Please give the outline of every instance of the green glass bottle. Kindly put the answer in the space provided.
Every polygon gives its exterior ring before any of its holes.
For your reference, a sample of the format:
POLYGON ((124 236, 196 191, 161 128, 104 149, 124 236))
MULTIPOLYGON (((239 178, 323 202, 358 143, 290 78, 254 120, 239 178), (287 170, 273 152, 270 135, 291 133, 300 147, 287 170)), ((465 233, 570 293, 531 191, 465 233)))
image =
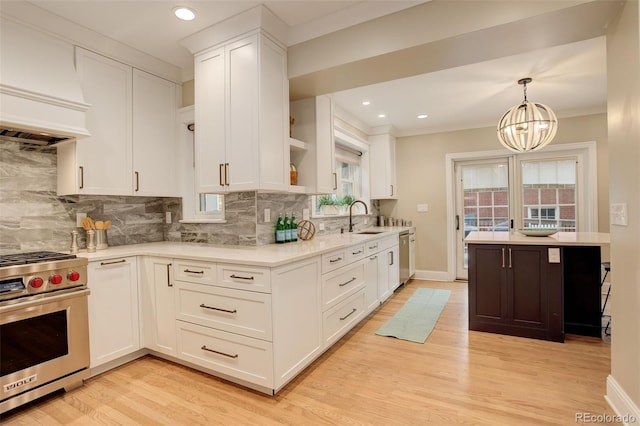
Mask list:
POLYGON ((291 232, 291 241, 293 242, 297 242, 298 238, 298 234, 297 229, 298 225, 295 219, 294 213, 292 213, 291 218, 290 224, 291 232))
POLYGON ((289 215, 285 213, 284 222, 284 234, 285 232, 284 242, 290 242, 291 240, 291 232, 289 215))
POLYGON ((280 244, 285 242, 285 230, 283 221, 282 214, 279 214, 278 217, 276 225, 276 229, 275 238, 277 244, 280 244))

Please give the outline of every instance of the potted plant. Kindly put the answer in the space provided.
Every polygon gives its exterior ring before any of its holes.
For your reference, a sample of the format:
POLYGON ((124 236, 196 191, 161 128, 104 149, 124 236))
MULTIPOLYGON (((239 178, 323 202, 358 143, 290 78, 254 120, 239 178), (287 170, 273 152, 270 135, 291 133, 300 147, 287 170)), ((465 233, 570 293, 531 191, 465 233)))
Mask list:
POLYGON ((353 196, 349 195, 344 195, 339 201, 340 210, 340 214, 347 214, 349 207, 355 200, 353 196))
POLYGON ((324 215, 337 215, 339 212, 339 203, 337 199, 332 195, 323 195, 317 198, 317 202, 320 212, 324 215))

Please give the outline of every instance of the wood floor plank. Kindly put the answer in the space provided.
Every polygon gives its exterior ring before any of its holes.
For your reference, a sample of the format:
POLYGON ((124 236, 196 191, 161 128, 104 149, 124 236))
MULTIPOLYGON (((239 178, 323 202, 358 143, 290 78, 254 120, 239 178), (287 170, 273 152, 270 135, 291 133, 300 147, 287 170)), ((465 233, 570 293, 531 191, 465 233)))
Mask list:
POLYGON ((576 413, 613 414, 604 399, 606 378, 610 371, 610 346, 596 338, 569 335, 564 344, 466 330, 468 325, 466 283, 448 283, 424 281, 410 281, 379 309, 363 321, 275 396, 269 396, 149 355, 89 380, 79 389, 41 399, 2 416, 2 425, 233 425, 499 425, 575 425, 576 413), (451 289, 452 293, 431 335, 425 343, 421 344, 375 335, 375 331, 393 316, 419 287, 451 289))

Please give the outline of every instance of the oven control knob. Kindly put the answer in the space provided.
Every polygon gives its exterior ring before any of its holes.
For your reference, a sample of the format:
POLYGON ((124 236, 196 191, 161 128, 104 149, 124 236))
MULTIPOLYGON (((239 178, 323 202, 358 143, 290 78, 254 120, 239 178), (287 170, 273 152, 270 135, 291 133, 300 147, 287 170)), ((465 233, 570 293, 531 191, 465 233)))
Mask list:
POLYGON ((79 280, 80 278, 80 273, 76 271, 70 271, 67 276, 68 280, 69 280, 74 282, 79 280))
POLYGON ((63 277, 62 276, 58 274, 53 274, 55 275, 50 276, 49 280, 52 284, 56 285, 62 283, 63 279, 63 277))
POLYGON ((34 288, 39 288, 44 284, 44 280, 42 278, 38 277, 34 277, 29 280, 29 285, 34 288))

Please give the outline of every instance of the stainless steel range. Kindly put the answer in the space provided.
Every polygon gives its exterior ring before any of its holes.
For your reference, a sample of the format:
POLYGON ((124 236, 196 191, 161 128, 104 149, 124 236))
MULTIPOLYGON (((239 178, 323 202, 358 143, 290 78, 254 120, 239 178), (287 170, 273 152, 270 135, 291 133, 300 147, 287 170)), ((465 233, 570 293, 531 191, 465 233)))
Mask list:
POLYGON ((50 252, 32 252, 0 256, 0 413, 62 388, 69 390, 78 386, 89 376, 89 342, 87 300, 90 291, 87 287, 87 260, 69 254, 50 252))

